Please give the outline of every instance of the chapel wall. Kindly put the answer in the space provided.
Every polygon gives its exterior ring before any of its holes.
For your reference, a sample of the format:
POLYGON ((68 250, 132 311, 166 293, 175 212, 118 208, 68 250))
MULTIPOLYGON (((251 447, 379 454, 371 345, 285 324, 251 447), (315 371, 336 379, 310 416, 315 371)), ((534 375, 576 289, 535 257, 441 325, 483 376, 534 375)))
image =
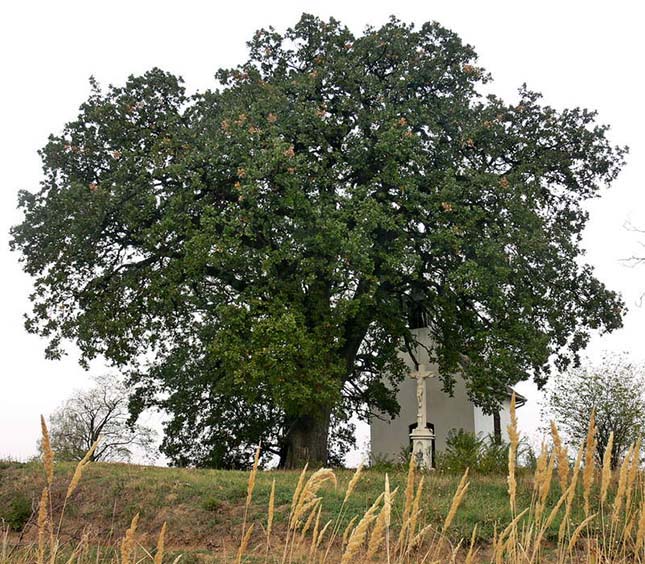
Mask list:
MULTIPOLYGON (((454 388, 454 396, 450 396, 443 391, 441 380, 437 377, 426 379, 427 407, 427 420, 435 426, 435 450, 439 452, 445 449, 448 435, 451 430, 462 429, 469 432, 475 432, 475 416, 472 403, 468 399, 463 378, 457 377, 454 388)), ((376 460, 386 459, 394 461, 399 460, 404 449, 409 446, 410 425, 416 423, 417 417, 416 380, 407 377, 400 385, 397 399, 401 408, 399 416, 393 420, 372 419, 370 423, 371 453, 376 460)), ((419 346, 416 355, 418 363, 427 365, 432 372, 438 373, 436 365, 429 364, 428 353, 419 346)), ((431 343, 428 328, 421 328, 413 330, 418 341, 429 347, 431 343)), ((404 358, 409 368, 413 369, 413 364, 408 354, 404 358)))

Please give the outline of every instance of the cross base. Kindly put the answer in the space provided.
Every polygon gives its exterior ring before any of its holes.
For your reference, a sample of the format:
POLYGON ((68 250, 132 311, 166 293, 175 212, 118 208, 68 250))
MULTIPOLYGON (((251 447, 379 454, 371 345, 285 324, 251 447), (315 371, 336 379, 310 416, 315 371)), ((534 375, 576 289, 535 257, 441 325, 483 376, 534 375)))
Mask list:
POLYGON ((435 437, 433 432, 431 430, 417 427, 409 434, 412 441, 412 454, 416 460, 417 468, 424 470, 433 470, 432 444, 435 437))

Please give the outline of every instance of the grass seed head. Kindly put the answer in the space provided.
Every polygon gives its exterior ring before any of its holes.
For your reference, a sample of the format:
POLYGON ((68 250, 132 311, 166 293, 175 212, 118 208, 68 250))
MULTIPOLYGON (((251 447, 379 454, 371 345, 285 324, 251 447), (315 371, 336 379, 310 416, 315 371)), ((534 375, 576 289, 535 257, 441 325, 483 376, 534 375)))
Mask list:
POLYGON ((584 459, 583 482, 583 495, 585 516, 588 517, 590 513, 590 498, 591 490, 594 480, 594 472, 595 468, 594 461, 596 446, 595 409, 593 409, 591 413, 586 441, 586 445, 584 459))
POLYGON ((132 560, 133 553, 135 548, 135 536, 138 524, 139 516, 138 512, 133 518, 129 527, 121 543, 121 564, 129 564, 132 560))
POLYGON ((475 544, 477 529, 477 524, 475 524, 472 531, 470 543, 469 547, 464 564, 474 564, 474 560, 476 556, 477 550, 475 550, 475 544))
POLYGON ((257 475, 257 472, 259 464, 260 446, 258 446, 255 453, 253 466, 250 474, 247 486, 247 491, 246 504, 247 508, 251 503, 257 475))
POLYGON ((298 502, 304 485, 308 463, 306 463, 300 475, 293 495, 291 508, 292 515, 298 502))
POLYGON ((53 481, 54 461, 54 457, 49 434, 45 419, 41 414, 41 428, 42 442, 43 464, 45 469, 48 487, 51 487, 53 481))
POLYGON ((86 465, 88 464, 92 457, 98 445, 98 439, 91 447, 80 462, 76 465, 75 471, 69 484, 66 494, 65 501, 69 499, 77 487, 79 483, 86 465))
POLYGON ((251 524, 246 531, 239 548, 236 560, 237 564, 241 564, 243 558, 248 546, 254 528, 254 524, 251 524))
POLYGON ((416 460, 414 455, 411 455, 409 465, 406 484, 405 497, 405 502, 403 516, 404 521, 408 518, 411 510, 414 497, 415 484, 416 466, 416 460))
POLYGON ((320 528, 320 519, 322 507, 322 503, 318 504, 318 505, 316 518, 312 535, 312 539, 310 553, 312 555, 318 543, 318 536, 320 531, 319 526, 320 528))
POLYGON ((162 526, 160 534, 158 538, 157 547, 155 554, 154 560, 154 564, 162 564, 163 560, 165 544, 165 539, 167 528, 167 524, 165 521, 162 526))
POLYGON ((584 450, 584 445, 581 445, 578 450, 572 471, 571 482, 568 489, 564 516, 559 529, 558 539, 559 543, 562 541, 566 528, 567 528, 574 500, 580 467, 584 450))
POLYGON ((558 477, 561 491, 563 492, 567 489, 569 476, 569 463, 567 453, 567 449, 564 447, 555 422, 551 420, 551 432, 556 453, 558 477))
POLYGON ((625 512, 627 517, 630 518, 632 497, 637 480, 640 463, 641 440, 639 436, 636 442, 632 453, 632 457, 627 479, 626 490, 625 512))
POLYGON ((303 516, 308 513, 308 516, 302 528, 301 533, 301 538, 303 538, 310 528, 312 523, 318 512, 320 505, 321 499, 320 497, 316 497, 307 504, 303 510, 303 516))
POLYGON ((422 476, 417 489, 415 497, 413 503, 411 512, 408 518, 409 523, 407 527, 408 528, 410 537, 414 536, 416 532, 417 526, 418 518, 420 514, 420 503, 424 485, 425 480, 425 476, 422 476))
POLYGON ((641 503, 641 506, 639 515, 638 526, 635 549, 636 554, 640 554, 645 545, 645 501, 641 503))
POLYGON ((350 481, 347 488, 343 502, 343 504, 347 502, 352 493, 356 486, 361 476, 363 469, 363 464, 361 463, 357 468, 350 481))
POLYGON ((406 536, 408 532, 408 528, 410 523, 410 518, 413 508, 413 504, 415 496, 416 464, 416 457, 411 453, 406 483, 404 508, 402 518, 402 522, 397 543, 397 547, 401 550, 405 542, 406 536))
POLYGON ((469 486, 469 482, 467 482, 469 471, 467 467, 460 481, 453 497, 450 508, 444 522, 442 530, 444 533, 449 528, 454 518, 464 496, 469 486))
POLYGON ((570 555, 575 546, 582 532, 596 516, 596 514, 592 514, 584 519, 578 526, 574 531, 570 538, 567 549, 567 551, 570 555))
POLYGON ((38 564, 44 564, 47 534, 48 514, 48 509, 49 495, 48 488, 43 488, 39 504, 37 521, 38 549, 38 564))
POLYGON ((337 485, 337 479, 332 469, 322 468, 312 474, 302 489, 292 515, 292 526, 295 526, 312 506, 317 493, 325 482, 330 481, 337 485))
POLYGON ((376 554, 386 537, 386 535, 390 525, 392 496, 390 491, 388 475, 386 473, 384 494, 383 501, 383 506, 377 518, 369 540, 366 560, 371 560, 376 554))
POLYGON ((347 543, 350 535, 353 530, 354 523, 355 523, 358 518, 358 515, 355 515, 349 522, 345 529, 343 533, 343 537, 342 542, 343 548, 347 543))
POLYGON ((611 431, 605 451, 603 455, 603 461, 601 483, 601 492, 600 497, 601 505, 605 503, 611 479, 611 465, 614 436, 614 432, 611 431))
POLYGON ((383 498, 385 494, 381 494, 366 512, 350 535, 344 552, 341 559, 341 564, 347 564, 353 561, 360 551, 367 537, 367 533, 370 525, 376 518, 376 514, 383 498))
POLYGON ((516 513, 516 500, 517 492, 516 469, 517 456, 519 441, 519 435, 517 423, 516 408, 516 397, 515 392, 513 392, 510 405, 510 418, 511 422, 507 429, 509 437, 508 464, 508 488, 510 508, 513 515, 516 513))
POLYGON ((267 527, 267 539, 269 539, 271 534, 273 523, 274 518, 275 502, 275 479, 273 479, 272 484, 269 500, 268 510, 267 527))
POLYGON ((614 498, 614 504, 612 514, 612 520, 615 522, 619 520, 624 500, 631 457, 634 449, 634 444, 629 450, 622 463, 619 473, 619 479, 616 494, 614 498))
POLYGON ((333 520, 329 520, 324 526, 320 532, 316 540, 316 543, 315 550, 317 550, 322 542, 326 532, 329 527, 333 522, 333 520))

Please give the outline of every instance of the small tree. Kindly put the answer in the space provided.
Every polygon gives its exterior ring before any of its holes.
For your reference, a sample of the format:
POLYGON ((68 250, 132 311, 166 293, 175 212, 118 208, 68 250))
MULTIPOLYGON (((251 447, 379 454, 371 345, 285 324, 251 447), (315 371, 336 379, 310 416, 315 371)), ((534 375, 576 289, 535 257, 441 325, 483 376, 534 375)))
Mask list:
POLYGON ((595 409, 597 446, 596 451, 597 462, 601 461, 609 440, 610 432, 615 432, 611 458, 612 468, 616 468, 619 460, 642 433, 645 426, 645 399, 643 392, 645 381, 645 373, 643 367, 632 362, 624 355, 606 355, 599 364, 594 365, 589 362, 559 375, 552 379, 547 390, 542 416, 545 421, 553 419, 564 433, 568 444, 576 448, 586 437, 591 412, 595 409))
POLYGON ((154 451, 155 431, 140 424, 128 425, 128 394, 122 382, 112 375, 95 377, 96 386, 88 390, 79 390, 50 416, 50 430, 52 450, 60 460, 81 460, 97 439, 99 443, 91 459, 93 461, 130 461, 135 447, 147 455, 152 455, 154 451))

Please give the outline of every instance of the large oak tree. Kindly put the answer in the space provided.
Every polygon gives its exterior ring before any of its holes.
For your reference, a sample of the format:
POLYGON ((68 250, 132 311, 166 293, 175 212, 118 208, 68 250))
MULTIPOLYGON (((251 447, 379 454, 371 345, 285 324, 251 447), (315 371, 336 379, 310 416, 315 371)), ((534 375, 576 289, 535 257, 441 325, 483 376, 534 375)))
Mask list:
POLYGON ((563 364, 587 343, 589 330, 619 327, 624 306, 581 259, 580 236, 588 218, 583 203, 616 177, 626 149, 612 146, 592 112, 577 108, 559 111, 541 104, 539 95, 523 87, 512 105, 481 91, 491 77, 476 64, 476 53, 452 32, 432 22, 417 29, 394 19, 357 37, 337 21, 305 16, 283 35, 271 29, 258 31, 249 44, 249 59, 238 68, 217 72, 218 86, 211 91, 188 96, 179 78, 156 69, 103 91, 96 84, 76 119, 42 149, 45 175, 40 191, 19 194, 25 220, 13 229, 13 245, 36 284, 27 329, 49 338, 48 356, 58 357, 66 340, 76 342, 85 360, 100 355, 129 372, 137 397, 133 409, 157 404, 170 414, 163 450, 178 464, 241 466, 259 440, 287 466, 327 460, 330 435, 354 413, 397 412, 394 389, 406 372, 398 353, 415 347, 409 317, 423 318, 437 343, 432 352, 447 390, 462 376, 472 399, 491 412, 510 385, 530 376, 544 384, 552 359, 563 364))

